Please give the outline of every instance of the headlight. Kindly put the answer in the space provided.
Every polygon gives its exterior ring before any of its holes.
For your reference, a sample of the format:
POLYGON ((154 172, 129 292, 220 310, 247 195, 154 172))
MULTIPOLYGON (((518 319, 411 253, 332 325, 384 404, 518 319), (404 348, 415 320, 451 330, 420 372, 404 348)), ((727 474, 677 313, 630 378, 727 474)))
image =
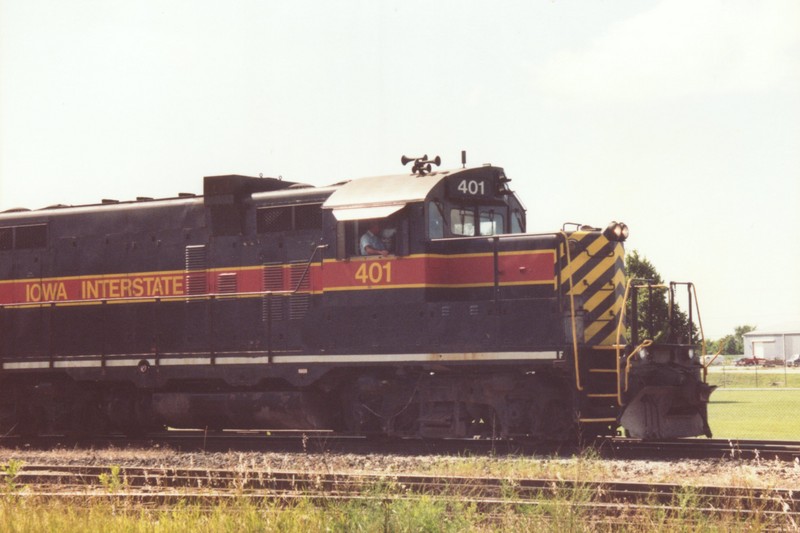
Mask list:
POLYGON ((623 242, 627 239, 629 234, 629 230, 626 224, 612 221, 607 227, 602 234, 610 241, 623 242))

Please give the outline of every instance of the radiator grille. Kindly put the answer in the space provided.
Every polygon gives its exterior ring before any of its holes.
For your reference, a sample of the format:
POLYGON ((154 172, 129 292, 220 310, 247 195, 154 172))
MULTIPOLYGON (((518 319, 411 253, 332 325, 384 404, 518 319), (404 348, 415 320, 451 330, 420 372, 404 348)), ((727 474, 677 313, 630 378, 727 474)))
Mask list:
POLYGON ((308 293, 310 286, 310 281, 307 272, 307 263, 293 264, 290 267, 290 288, 297 291, 290 296, 289 301, 289 318, 292 320, 302 319, 306 316, 310 305, 310 294, 308 293))
MULTIPOLYGON (((267 321, 271 315, 273 321, 278 320, 284 320, 284 297, 281 295, 271 295, 267 294, 263 296, 262 305, 262 321, 267 321)), ((280 291, 284 290, 284 268, 280 265, 263 265, 263 291, 280 291)))
POLYGON ((238 282, 237 273, 220 273, 217 277, 217 293, 222 294, 234 294, 238 292, 238 282))
POLYGON ((198 295, 207 294, 208 290, 206 275, 207 265, 207 250, 206 245, 194 245, 192 246, 187 246, 185 250, 185 281, 186 293, 189 295, 198 295))

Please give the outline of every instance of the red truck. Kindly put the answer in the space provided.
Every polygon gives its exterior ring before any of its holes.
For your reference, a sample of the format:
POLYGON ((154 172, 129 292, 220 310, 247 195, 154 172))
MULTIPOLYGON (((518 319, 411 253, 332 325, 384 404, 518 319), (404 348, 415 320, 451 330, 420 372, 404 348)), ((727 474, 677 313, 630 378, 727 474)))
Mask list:
POLYGON ((762 358, 755 357, 745 358, 741 358, 736 361, 736 366, 753 366, 762 365, 766 363, 766 359, 762 358))

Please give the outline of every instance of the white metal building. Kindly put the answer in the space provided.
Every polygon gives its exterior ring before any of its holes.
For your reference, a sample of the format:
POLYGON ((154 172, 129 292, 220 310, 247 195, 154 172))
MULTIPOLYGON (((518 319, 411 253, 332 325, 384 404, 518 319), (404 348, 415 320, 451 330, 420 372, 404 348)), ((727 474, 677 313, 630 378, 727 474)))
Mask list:
POLYGON ((744 356, 749 358, 754 357, 769 359, 790 360, 800 353, 800 328, 781 331, 755 331, 747 333, 743 335, 744 343, 744 356))

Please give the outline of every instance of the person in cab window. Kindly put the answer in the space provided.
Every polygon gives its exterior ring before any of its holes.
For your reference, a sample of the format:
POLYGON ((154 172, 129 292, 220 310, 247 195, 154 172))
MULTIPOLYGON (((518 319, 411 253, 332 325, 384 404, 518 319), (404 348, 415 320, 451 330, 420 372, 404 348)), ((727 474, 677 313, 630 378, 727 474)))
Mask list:
POLYGON ((370 255, 378 255, 385 256, 389 254, 389 252, 386 248, 380 237, 380 225, 376 222, 372 222, 366 232, 361 236, 360 243, 360 253, 365 256, 370 255))

